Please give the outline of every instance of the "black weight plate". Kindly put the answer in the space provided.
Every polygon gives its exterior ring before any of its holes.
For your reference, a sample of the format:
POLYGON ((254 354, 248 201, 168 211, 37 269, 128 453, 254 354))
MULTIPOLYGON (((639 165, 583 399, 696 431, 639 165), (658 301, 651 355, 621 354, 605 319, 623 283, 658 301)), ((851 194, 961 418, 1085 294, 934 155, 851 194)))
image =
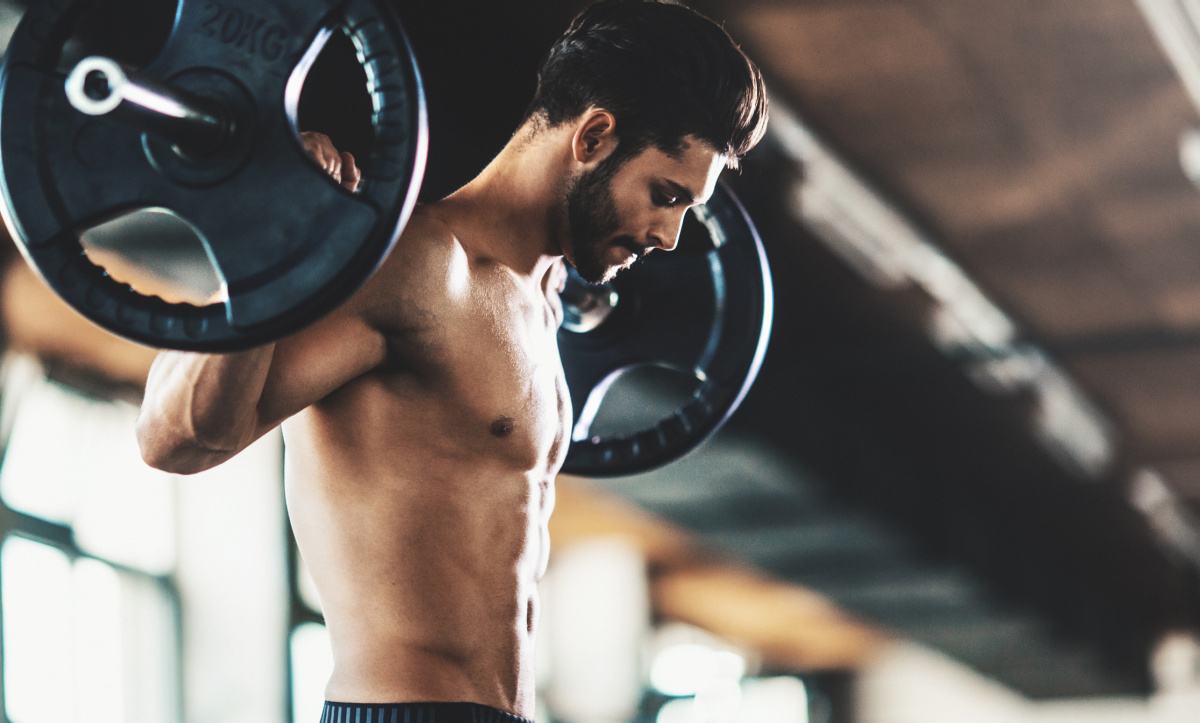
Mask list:
POLYGON ((26 257, 60 296, 90 319, 113 332, 154 346, 211 351, 243 349, 279 338, 317 319, 359 288, 391 250, 415 204, 424 168, 427 136, 423 90, 413 54, 390 2, 383 0, 256 0, 250 1, 180 0, 173 30, 160 54, 139 74, 231 108, 242 131, 221 155, 196 164, 185 161, 158 139, 103 118, 84 117, 69 106, 63 88, 64 45, 83 13, 94 9, 101 0, 52 0, 32 6, 16 31, 0 74, 0 165, 4 218, 26 257), (228 303, 197 307, 142 295, 111 278, 84 255, 78 237, 83 230, 130 210, 158 206, 178 213, 198 228, 228 288, 228 303), (338 29, 349 34, 369 82, 375 136, 370 155, 360 160, 364 183, 356 195, 339 188, 308 160, 296 136, 296 104, 307 69, 323 40, 338 29))
MULTIPOLYGON (((687 223, 706 236, 708 251, 686 253, 684 239, 673 254, 655 253, 620 275, 598 296, 617 299, 610 313, 591 329, 565 324, 558 334, 559 348, 574 408, 572 443, 562 471, 582 476, 601 477, 637 474, 668 463, 688 453, 717 431, 733 414, 755 380, 768 343, 773 316, 773 293, 770 271, 760 237, 741 204, 727 186, 720 183, 706 207, 696 209, 687 223), (668 367, 696 376, 698 389, 686 403, 650 427, 607 436, 589 435, 591 421, 611 383, 625 372, 644 365, 668 367)), ((571 301, 597 294, 572 270, 564 296, 568 319, 579 318, 571 301)))

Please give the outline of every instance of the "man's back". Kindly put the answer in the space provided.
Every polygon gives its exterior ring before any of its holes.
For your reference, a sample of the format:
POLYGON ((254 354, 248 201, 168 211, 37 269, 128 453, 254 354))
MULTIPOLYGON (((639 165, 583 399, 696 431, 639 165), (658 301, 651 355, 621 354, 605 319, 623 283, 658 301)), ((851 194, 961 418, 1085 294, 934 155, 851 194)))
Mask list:
POLYGON ((419 209, 392 257, 362 293, 373 299, 362 308, 386 338, 388 360, 290 419, 285 425, 288 509, 300 549, 319 591, 334 649, 335 670, 326 693, 330 700, 471 700, 530 717, 533 698, 532 642, 537 613, 537 585, 549 554, 546 526, 553 502, 553 477, 565 453, 570 407, 555 344, 557 318, 545 291, 460 242, 427 208, 419 209))

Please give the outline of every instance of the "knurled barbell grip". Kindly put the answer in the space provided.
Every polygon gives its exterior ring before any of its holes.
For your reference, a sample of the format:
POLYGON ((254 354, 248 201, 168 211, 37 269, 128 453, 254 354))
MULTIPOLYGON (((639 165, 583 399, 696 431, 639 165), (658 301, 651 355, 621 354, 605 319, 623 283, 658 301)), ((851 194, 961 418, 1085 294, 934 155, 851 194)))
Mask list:
POLYGON ((67 77, 65 87, 69 102, 79 112, 93 116, 108 116, 173 143, 182 154, 192 157, 201 157, 218 151, 233 133, 234 123, 211 103, 164 85, 138 77, 132 77, 114 60, 100 56, 91 56, 80 61, 67 77))

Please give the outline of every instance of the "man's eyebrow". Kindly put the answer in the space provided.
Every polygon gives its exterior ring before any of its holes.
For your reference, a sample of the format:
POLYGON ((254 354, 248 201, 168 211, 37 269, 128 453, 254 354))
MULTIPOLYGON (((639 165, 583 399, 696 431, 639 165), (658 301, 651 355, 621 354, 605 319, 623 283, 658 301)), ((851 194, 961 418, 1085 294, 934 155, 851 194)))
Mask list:
POLYGON ((664 179, 664 182, 671 188, 672 192, 690 205, 695 204, 696 200, 695 194, 686 187, 675 181, 668 179, 664 179))

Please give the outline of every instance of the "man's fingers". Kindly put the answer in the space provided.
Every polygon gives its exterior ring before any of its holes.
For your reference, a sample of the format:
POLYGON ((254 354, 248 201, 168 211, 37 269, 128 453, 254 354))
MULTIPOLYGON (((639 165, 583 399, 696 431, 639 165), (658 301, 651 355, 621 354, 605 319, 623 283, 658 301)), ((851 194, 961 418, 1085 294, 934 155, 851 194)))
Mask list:
POLYGON ((361 171, 357 166, 354 156, 348 152, 343 152, 341 155, 341 184, 348 190, 356 192, 361 181, 361 171))
POLYGON ((357 191, 363 177, 352 153, 346 152, 339 152, 327 135, 317 132, 301 132, 300 139, 305 150, 319 167, 327 173, 334 181, 350 191, 357 191))
POLYGON ((325 134, 317 132, 301 132, 300 139, 305 150, 318 166, 337 183, 343 184, 343 155, 338 152, 334 146, 331 139, 325 134))
POLYGON ((342 162, 341 157, 331 146, 327 151, 327 157, 328 161, 326 170, 336 183, 342 183, 342 162))
POLYGON ((317 161, 319 165, 324 166, 324 147, 326 143, 330 143, 328 137, 323 134, 314 132, 301 132, 300 139, 306 152, 317 161))

